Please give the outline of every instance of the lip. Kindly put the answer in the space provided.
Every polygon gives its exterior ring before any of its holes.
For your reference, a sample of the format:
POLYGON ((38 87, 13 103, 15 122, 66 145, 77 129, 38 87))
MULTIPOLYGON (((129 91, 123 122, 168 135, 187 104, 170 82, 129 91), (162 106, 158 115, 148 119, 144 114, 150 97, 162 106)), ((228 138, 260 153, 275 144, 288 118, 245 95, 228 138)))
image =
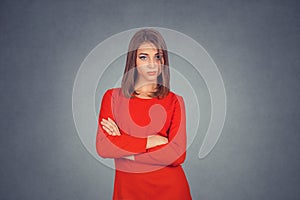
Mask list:
POLYGON ((156 75, 157 72, 155 71, 150 71, 146 73, 151 76, 156 75))

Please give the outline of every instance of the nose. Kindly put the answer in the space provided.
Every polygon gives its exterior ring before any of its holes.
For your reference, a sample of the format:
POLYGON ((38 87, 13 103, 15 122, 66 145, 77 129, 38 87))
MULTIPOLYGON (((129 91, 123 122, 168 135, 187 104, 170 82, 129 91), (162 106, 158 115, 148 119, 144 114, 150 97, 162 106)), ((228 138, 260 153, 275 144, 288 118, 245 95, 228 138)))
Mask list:
POLYGON ((157 64, 155 59, 150 59, 149 64, 148 62, 148 67, 152 69, 157 67, 157 64))

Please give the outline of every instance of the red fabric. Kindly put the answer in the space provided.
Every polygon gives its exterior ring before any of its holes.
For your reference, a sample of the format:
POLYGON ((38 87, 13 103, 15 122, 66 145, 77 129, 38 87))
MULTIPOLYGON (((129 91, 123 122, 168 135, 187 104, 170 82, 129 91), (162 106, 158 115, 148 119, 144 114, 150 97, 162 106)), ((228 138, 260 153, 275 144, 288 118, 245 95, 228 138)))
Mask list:
POLYGON ((107 90, 103 97, 99 115, 98 128, 96 140, 96 148, 99 155, 105 158, 114 158, 116 168, 113 199, 118 200, 124 199, 132 200, 139 199, 164 200, 168 199, 177 200, 190 200, 191 198, 189 187, 183 170, 180 164, 184 162, 186 154, 186 122, 184 102, 182 97, 170 92, 164 99, 151 98, 153 99, 127 98, 123 96, 120 88, 107 90), (111 136, 106 133, 100 123, 102 118, 106 119, 109 117, 117 123, 122 136, 111 136), (147 135, 159 134, 169 138, 169 144, 159 146, 146 150, 147 135), (130 160, 123 157, 134 155, 134 160, 130 160))

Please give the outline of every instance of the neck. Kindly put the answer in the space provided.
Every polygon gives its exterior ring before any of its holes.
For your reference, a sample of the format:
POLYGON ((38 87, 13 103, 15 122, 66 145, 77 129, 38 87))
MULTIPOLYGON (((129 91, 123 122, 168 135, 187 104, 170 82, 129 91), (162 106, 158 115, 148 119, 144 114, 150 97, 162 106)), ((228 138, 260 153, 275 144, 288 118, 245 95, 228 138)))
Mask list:
POLYGON ((153 81, 149 82, 151 81, 147 82, 149 81, 143 81, 137 80, 136 84, 135 85, 135 91, 138 91, 142 93, 146 93, 153 92, 155 89, 157 85, 157 82, 155 81, 151 82, 153 81))
POLYGON ((149 83, 141 85, 136 84, 135 86, 135 90, 142 93, 149 93, 154 91, 157 85, 156 83, 149 83))

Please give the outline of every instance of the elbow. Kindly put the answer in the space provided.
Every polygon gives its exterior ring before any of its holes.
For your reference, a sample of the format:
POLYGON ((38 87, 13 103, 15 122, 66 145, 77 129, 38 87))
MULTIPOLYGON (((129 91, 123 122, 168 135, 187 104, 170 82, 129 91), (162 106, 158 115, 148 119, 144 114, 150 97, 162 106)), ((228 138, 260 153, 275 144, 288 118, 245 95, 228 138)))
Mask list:
POLYGON ((98 155, 103 158, 113 158, 112 153, 109 147, 108 142, 106 137, 104 137, 104 133, 99 132, 99 129, 97 134, 96 141, 96 150, 98 155))
POLYGON ((105 158, 109 158, 108 154, 107 154, 102 150, 101 149, 97 149, 97 152, 100 157, 105 158))
POLYGON ((116 149, 112 148, 111 144, 107 144, 105 140, 105 139, 101 138, 103 139, 98 138, 96 142, 96 150, 98 155, 103 158, 119 158, 123 156, 118 152, 117 153, 116 149))
POLYGON ((107 150, 101 142, 101 140, 97 139, 96 144, 96 150, 98 155, 103 158, 112 158, 112 156, 110 152, 108 151, 107 150))
POLYGON ((105 148, 101 148, 97 143, 96 147, 97 153, 100 157, 105 158, 109 158, 109 156, 105 150, 103 149, 105 148))
POLYGON ((186 157, 186 153, 185 152, 175 160, 171 165, 172 166, 177 166, 183 163, 184 163, 186 157))

